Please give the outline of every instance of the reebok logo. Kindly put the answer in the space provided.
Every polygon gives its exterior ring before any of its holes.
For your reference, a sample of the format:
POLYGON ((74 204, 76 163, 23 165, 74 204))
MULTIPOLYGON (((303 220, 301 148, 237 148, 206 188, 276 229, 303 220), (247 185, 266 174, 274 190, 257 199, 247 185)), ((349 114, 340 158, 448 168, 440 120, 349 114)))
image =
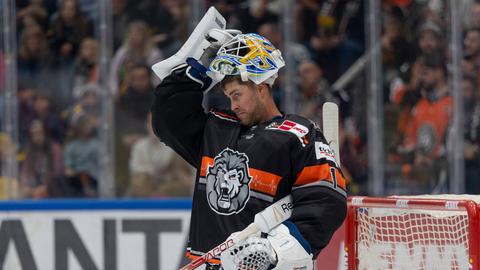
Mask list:
POLYGON ((293 210, 293 203, 285 203, 281 205, 281 207, 284 213, 288 213, 289 211, 293 210))

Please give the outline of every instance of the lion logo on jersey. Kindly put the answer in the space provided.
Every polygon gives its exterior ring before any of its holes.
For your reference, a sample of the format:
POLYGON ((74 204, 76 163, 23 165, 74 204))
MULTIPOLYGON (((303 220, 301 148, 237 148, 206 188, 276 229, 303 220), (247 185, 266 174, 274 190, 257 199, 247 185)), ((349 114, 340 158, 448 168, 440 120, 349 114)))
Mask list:
POLYGON ((251 177, 249 174, 248 158, 245 154, 226 148, 219 155, 215 157, 213 166, 209 166, 206 181, 206 186, 207 200, 211 208, 216 212, 223 215, 229 215, 241 212, 245 206, 250 196, 249 184, 251 177))

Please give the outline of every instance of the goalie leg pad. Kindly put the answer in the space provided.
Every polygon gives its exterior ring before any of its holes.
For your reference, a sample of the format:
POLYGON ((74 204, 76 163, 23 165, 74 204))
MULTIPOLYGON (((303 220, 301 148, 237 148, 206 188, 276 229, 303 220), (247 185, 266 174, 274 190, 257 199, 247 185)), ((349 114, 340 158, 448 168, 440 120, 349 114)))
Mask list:
POLYGON ((277 260, 276 266, 271 270, 291 270, 296 269, 309 270, 313 270, 313 256, 307 252, 303 246, 299 242, 290 232, 288 227, 282 224, 273 229, 270 233, 267 238, 275 251, 277 256, 277 260))

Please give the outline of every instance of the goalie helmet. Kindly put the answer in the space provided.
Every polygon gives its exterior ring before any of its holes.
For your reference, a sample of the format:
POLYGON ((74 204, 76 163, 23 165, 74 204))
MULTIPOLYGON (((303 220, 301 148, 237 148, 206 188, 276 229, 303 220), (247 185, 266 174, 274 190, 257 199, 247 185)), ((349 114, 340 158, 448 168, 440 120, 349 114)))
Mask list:
POLYGON ((210 75, 222 80, 227 75, 240 75, 243 81, 251 80, 256 84, 265 83, 272 85, 277 76, 279 69, 285 65, 284 61, 279 50, 274 47, 267 39, 257 34, 250 33, 248 34, 239 34, 223 45, 218 51, 216 56, 211 62, 209 66, 210 75))

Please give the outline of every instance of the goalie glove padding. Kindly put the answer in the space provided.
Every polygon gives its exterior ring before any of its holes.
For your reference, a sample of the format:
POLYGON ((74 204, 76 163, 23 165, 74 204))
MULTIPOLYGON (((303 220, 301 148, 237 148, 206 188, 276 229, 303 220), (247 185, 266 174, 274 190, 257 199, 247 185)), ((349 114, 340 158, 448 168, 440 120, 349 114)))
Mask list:
POLYGON ((240 243, 225 251, 221 255, 222 266, 224 270, 248 270, 252 269, 261 270, 266 270, 271 268, 271 265, 276 265, 276 255, 269 241, 265 238, 255 235, 249 237, 240 243))
MULTIPOLYGON (((290 232, 290 230, 295 231, 285 225, 281 224, 268 233, 267 238, 263 238, 258 235, 254 235, 239 243, 221 254, 222 266, 224 270, 239 270, 248 269, 265 270, 269 269, 276 270, 291 270, 296 269, 309 270, 313 270, 313 258, 311 254, 307 252, 300 242, 290 232)), ((305 247, 310 248, 307 242, 305 247)), ((291 225, 295 226, 292 222, 291 225)))

